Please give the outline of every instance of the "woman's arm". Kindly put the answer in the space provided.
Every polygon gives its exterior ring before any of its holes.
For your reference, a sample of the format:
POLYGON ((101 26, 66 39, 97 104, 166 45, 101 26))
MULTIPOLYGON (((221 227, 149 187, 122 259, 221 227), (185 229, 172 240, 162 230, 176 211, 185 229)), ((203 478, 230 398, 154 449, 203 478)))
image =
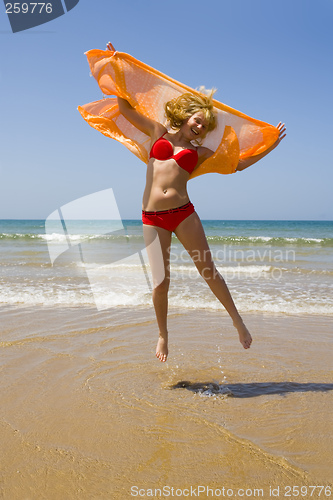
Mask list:
POLYGON ((128 101, 122 98, 117 97, 119 110, 122 115, 133 125, 138 129, 150 137, 154 137, 159 134, 162 135, 167 129, 161 124, 143 115, 137 111, 131 105, 128 101))
POLYGON ((202 163, 212 156, 214 155, 214 151, 211 150, 211 149, 201 146, 200 145, 197 149, 198 155, 198 162, 195 168, 195 169, 199 167, 202 163))
MULTIPOLYGON (((141 131, 147 135, 153 138, 158 134, 162 135, 167 129, 161 124, 143 115, 139 112, 126 100, 120 97, 117 97, 119 111, 129 122, 141 131)), ((115 49, 110 41, 106 45, 107 50, 116 53, 115 49)))
POLYGON ((286 135, 286 131, 285 124, 281 124, 281 122, 278 123, 277 127, 279 131, 279 136, 275 143, 269 148, 264 152, 251 158, 240 160, 236 169, 236 171, 241 171, 247 168, 255 163, 264 157, 274 149, 276 148, 281 141, 286 135))

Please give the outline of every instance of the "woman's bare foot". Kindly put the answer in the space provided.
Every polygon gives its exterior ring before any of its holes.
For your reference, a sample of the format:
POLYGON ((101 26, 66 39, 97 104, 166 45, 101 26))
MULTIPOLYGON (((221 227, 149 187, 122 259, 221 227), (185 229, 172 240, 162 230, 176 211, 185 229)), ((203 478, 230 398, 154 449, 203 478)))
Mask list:
POLYGON ((159 336, 159 338, 156 349, 156 356, 161 362, 165 362, 167 358, 168 352, 168 342, 167 338, 163 338, 162 336, 159 336))
POLYGON ((234 325, 237 330, 239 335, 239 339, 244 348, 246 349, 250 348, 252 341, 252 337, 246 326, 241 319, 240 321, 236 322, 234 322, 234 325))

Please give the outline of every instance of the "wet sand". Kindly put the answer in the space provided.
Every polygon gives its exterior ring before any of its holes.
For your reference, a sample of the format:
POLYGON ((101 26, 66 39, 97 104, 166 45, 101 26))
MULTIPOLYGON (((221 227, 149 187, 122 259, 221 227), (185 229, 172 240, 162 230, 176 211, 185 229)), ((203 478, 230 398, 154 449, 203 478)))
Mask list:
MULTIPOLYGON (((271 498, 270 489, 280 487, 280 497, 288 486, 332 485, 333 386, 332 379, 332 344, 333 318, 328 316, 300 316, 247 314, 244 318, 255 340, 250 350, 243 350, 229 319, 224 313, 188 311, 184 314, 176 310, 170 311, 170 355, 167 364, 161 364, 155 357, 156 327, 152 309, 119 308, 98 313, 93 309, 19 308, 2 308, 0 427, 1 448, 1 496, 6 500, 134 499, 130 488, 136 486, 145 491, 166 486, 182 489, 200 486, 232 490, 262 488, 265 498, 271 498)), ((202 493, 199 498, 213 498, 202 493)))

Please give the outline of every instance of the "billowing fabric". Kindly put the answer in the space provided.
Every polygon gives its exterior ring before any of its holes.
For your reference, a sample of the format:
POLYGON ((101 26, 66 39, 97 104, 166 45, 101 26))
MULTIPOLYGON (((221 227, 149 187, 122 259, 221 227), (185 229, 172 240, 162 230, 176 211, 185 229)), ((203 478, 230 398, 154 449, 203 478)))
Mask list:
MULTIPOLYGON (((91 50, 86 53, 92 74, 96 79, 103 94, 117 96, 124 98, 141 113, 156 121, 167 125, 164 110, 164 103, 186 92, 201 95, 198 91, 178 82, 127 54, 115 51, 91 50)), ((215 100, 213 102, 218 118, 218 124, 217 128, 208 133, 202 145, 216 152, 210 158, 205 161, 191 174, 191 178, 207 173, 214 172, 224 174, 234 173, 240 159, 245 159, 263 153, 278 139, 279 132, 276 127, 250 117, 215 100)), ((88 124, 105 135, 120 142, 145 163, 149 162, 149 152, 151 139, 132 125, 120 114, 116 98, 106 98, 78 107, 79 111, 88 124)))

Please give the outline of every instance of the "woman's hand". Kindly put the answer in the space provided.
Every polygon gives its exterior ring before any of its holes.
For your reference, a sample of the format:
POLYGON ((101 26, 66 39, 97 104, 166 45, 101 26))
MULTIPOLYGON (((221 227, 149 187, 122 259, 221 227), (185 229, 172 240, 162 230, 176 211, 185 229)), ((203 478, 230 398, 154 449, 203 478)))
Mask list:
POLYGON ((277 140, 273 145, 272 149, 274 149, 281 141, 285 136, 286 138, 286 128, 284 122, 282 125, 280 121, 276 128, 279 130, 279 136, 277 140))
POLYGON ((278 145, 286 135, 286 128, 284 123, 279 122, 279 123, 276 128, 279 130, 279 135, 277 139, 270 148, 268 148, 265 152, 260 154, 253 157, 242 160, 240 160, 238 165, 236 169, 236 171, 241 171, 247 168, 255 163, 264 157, 277 147, 278 145))
POLYGON ((110 51, 115 52, 115 49, 111 42, 108 42, 106 45, 106 49, 110 51))
POLYGON ((279 122, 279 123, 276 127, 279 131, 279 135, 277 139, 270 148, 267 149, 262 155, 258 155, 258 160, 265 156, 278 146, 279 144, 286 135, 286 128, 284 123, 279 122))

